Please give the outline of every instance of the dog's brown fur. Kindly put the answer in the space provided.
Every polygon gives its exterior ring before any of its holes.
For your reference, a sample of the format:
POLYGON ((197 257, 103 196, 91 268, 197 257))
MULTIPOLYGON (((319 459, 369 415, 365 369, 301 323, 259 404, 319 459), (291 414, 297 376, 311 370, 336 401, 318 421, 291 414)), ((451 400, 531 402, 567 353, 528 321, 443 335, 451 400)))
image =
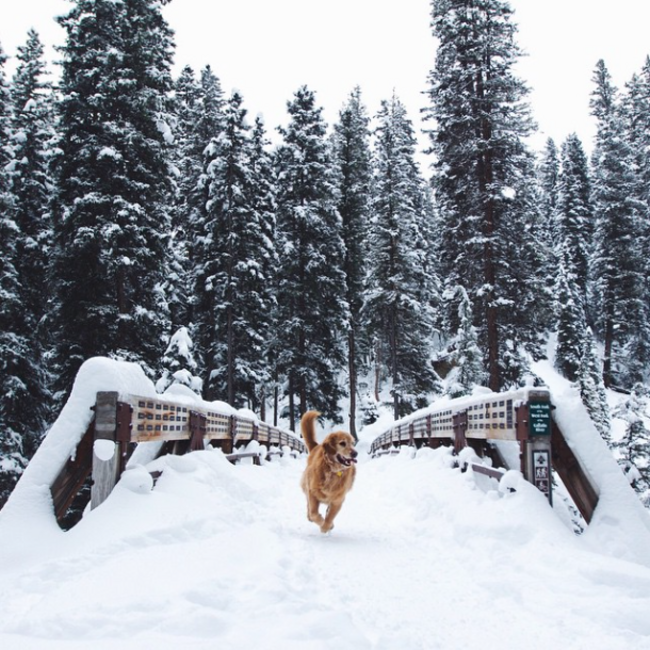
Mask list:
POLYGON ((327 533, 334 527, 333 521, 340 510, 347 494, 352 487, 356 473, 355 465, 357 453, 354 447, 354 438, 348 433, 341 431, 330 433, 320 445, 315 440, 315 420, 321 414, 316 411, 308 411, 302 416, 301 423, 302 434, 308 450, 307 466, 302 477, 301 486, 307 498, 307 518, 318 525, 322 533, 327 533), (327 510, 324 519, 318 510, 321 504, 327 504, 327 510))

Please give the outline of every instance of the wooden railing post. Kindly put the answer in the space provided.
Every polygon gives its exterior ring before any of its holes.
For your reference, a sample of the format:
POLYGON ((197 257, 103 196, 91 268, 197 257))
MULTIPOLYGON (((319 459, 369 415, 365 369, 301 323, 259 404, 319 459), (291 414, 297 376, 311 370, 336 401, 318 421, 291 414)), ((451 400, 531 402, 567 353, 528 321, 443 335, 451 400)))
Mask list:
POLYGON ((517 428, 517 437, 520 442, 521 450, 522 474, 545 495, 552 506, 552 481, 551 470, 552 466, 551 443, 551 406, 548 393, 540 391, 530 391, 528 402, 516 408, 517 428))
POLYGON ((92 466, 91 509, 96 508, 108 497, 117 481, 120 467, 120 452, 117 437, 118 422, 117 405, 118 392, 97 392, 95 411, 95 431, 92 466), (111 442, 113 446, 111 455, 111 442))
POLYGON ((458 454, 461 450, 467 446, 466 434, 468 426, 468 414, 466 410, 457 412, 453 416, 454 447, 455 454, 458 454))
POLYGON ((190 411, 189 416, 189 423, 191 435, 189 448, 191 452, 204 449, 204 441, 207 425, 206 426, 207 419, 205 415, 197 411, 190 411))

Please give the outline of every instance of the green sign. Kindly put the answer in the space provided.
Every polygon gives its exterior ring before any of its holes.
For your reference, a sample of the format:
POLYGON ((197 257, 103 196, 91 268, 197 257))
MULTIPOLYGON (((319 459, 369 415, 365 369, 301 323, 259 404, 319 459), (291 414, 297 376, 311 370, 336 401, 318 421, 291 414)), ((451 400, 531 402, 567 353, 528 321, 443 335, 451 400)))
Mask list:
POLYGON ((529 404, 529 436, 551 436, 551 407, 550 402, 531 401, 529 404))

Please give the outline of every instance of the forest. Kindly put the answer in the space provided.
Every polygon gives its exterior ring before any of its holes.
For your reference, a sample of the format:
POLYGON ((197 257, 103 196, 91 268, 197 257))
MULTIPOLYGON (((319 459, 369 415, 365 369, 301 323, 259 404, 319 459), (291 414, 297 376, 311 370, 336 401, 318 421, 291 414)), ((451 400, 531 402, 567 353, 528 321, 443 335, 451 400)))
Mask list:
POLYGON ((333 126, 325 123, 313 89, 302 85, 287 102, 289 121, 274 146, 260 117, 250 121, 240 92, 226 96, 211 65, 173 75, 174 34, 161 15, 162 0, 73 0, 69 13, 58 19, 66 33, 56 80, 44 61, 44 45, 33 29, 17 52, 15 73, 6 75, 7 54, 0 52, 0 508, 67 398, 80 365, 94 355, 138 362, 162 392, 173 383, 182 383, 206 398, 252 409, 269 422, 283 418, 293 430, 302 412, 315 407, 331 422, 343 422, 352 433, 374 419, 378 404, 388 393, 396 419, 442 395, 461 397, 481 385, 497 391, 538 381, 529 364, 553 350, 556 369, 577 385, 590 416, 646 503, 650 507, 650 434, 642 419, 650 406, 650 61, 621 89, 615 87, 604 61, 594 62, 591 113, 598 130, 590 157, 575 133, 537 153, 527 144, 535 129, 524 81, 513 70, 522 53, 516 39, 516 18, 506 0, 432 0, 431 33, 439 44, 425 85, 428 169, 420 168, 414 126, 399 96, 385 98, 377 115, 368 115, 361 88, 352 89, 333 126), (611 439, 607 390, 623 393, 627 432, 622 440, 611 439))

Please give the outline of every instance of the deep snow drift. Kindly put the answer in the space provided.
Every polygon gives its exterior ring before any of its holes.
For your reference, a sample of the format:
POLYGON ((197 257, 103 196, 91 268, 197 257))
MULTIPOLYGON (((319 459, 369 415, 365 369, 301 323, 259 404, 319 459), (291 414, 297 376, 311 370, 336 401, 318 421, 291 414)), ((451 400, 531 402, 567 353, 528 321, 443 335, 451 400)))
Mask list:
MULTIPOLYGON (((392 650, 501 648, 632 650, 650 649, 650 534, 647 514, 592 439, 567 385, 551 385, 555 403, 563 401, 561 417, 572 418, 573 445, 588 442, 587 464, 600 483, 601 503, 587 533, 576 537, 562 512, 561 499, 554 510, 536 489, 510 472, 508 481, 518 489, 512 494, 494 481, 456 469, 449 450, 404 450, 397 456, 360 460, 357 481, 328 537, 307 520, 299 480, 305 459, 282 458, 258 467, 249 464, 231 465, 217 449, 153 461, 145 470, 146 452, 142 450, 107 501, 65 534, 58 529, 51 511, 48 485, 88 422, 95 391, 116 389, 137 394, 154 394, 138 367, 95 359, 84 366, 71 399, 0 516, 0 645, 13 649, 118 648, 128 650, 187 648, 392 650), (154 467, 164 472, 152 491, 148 470, 154 467)), ((362 449, 375 433, 363 431, 362 449)))

